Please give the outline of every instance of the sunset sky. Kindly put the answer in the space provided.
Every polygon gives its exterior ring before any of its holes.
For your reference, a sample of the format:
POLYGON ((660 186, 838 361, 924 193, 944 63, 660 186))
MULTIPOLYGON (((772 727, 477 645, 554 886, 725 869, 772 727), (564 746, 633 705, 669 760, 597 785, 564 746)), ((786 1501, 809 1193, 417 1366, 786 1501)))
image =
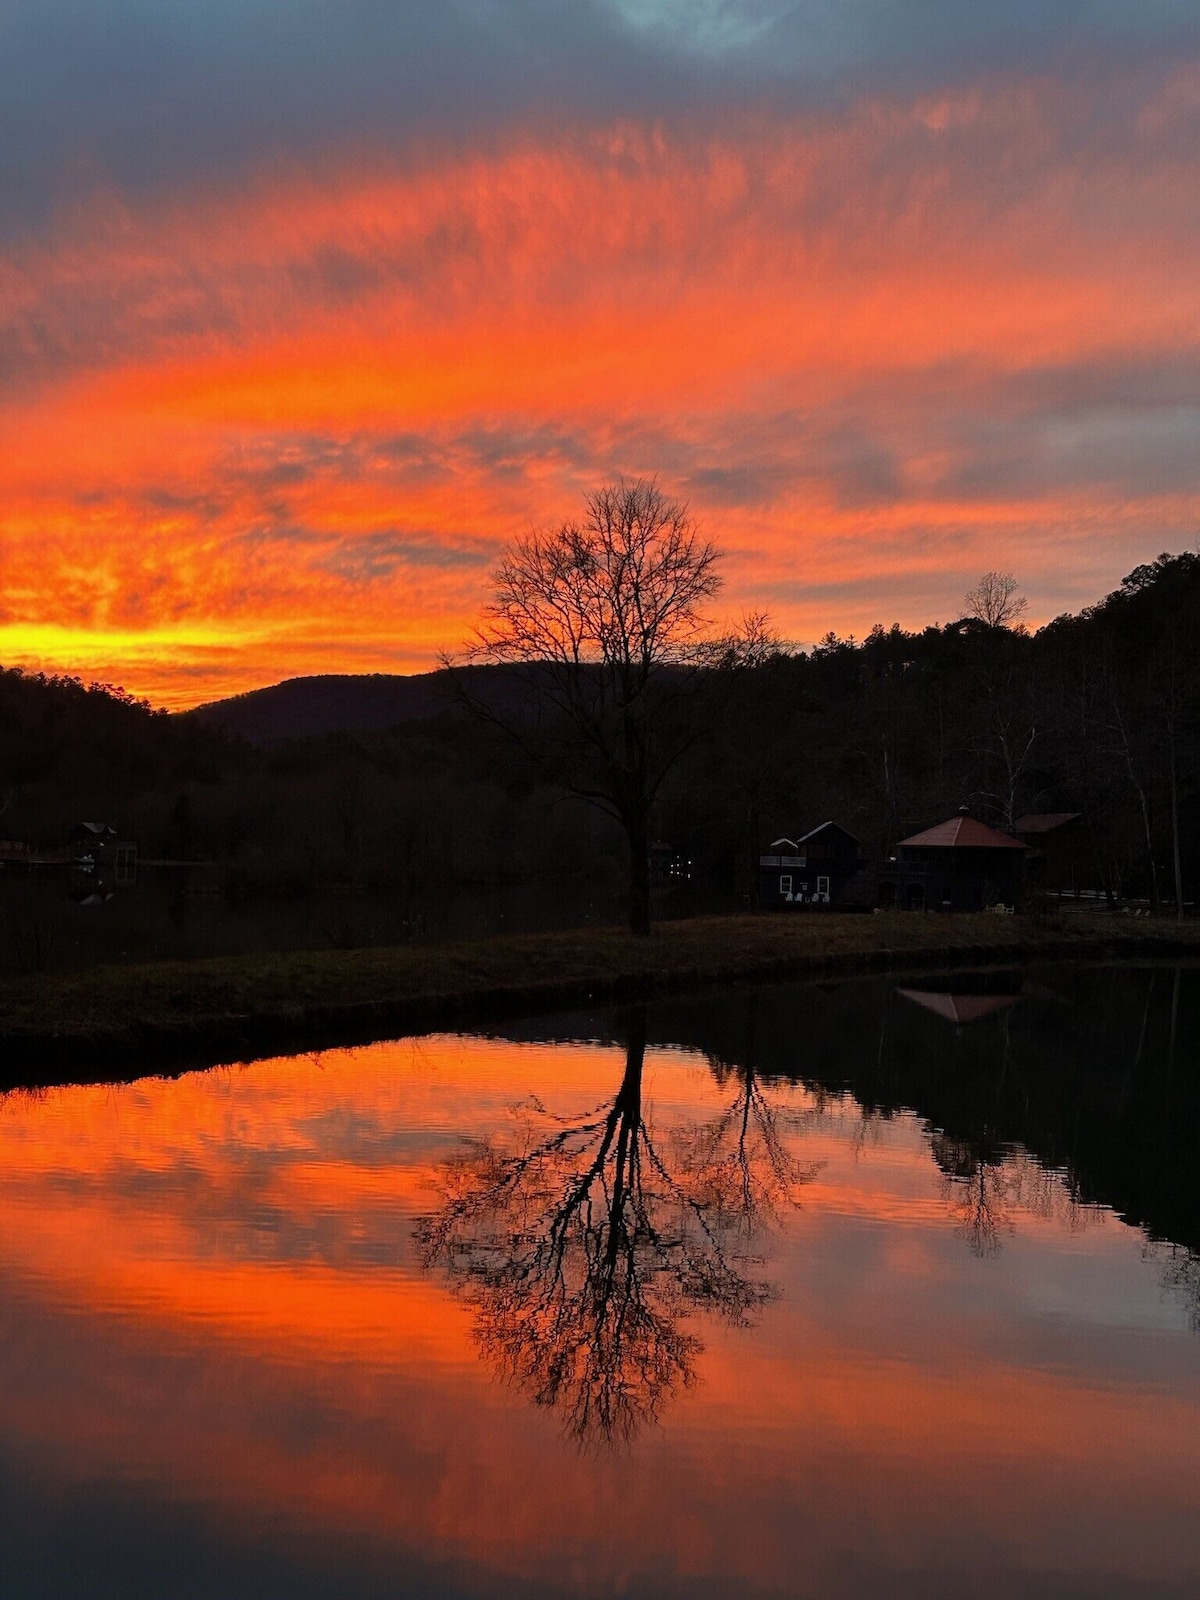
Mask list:
POLYGON ((949 619, 984 568, 1016 571, 1036 622, 1096 599, 1140 560, 1197 545, 1200 519, 1200 8, 1178 0, 546 0, 6 0, 0 18, 0 663, 83 672, 177 707, 309 671, 419 671, 469 630, 498 548, 511 535, 564 516, 606 475, 658 473, 726 552, 723 613, 765 606, 788 638, 949 619))

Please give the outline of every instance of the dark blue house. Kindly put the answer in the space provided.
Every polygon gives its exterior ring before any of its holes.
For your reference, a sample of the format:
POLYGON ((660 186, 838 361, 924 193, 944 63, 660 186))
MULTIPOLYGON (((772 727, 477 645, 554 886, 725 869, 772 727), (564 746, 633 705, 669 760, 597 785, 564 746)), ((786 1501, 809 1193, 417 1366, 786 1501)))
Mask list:
POLYGON ((766 909, 869 910, 874 906, 875 890, 874 877, 857 838, 833 821, 827 821, 794 840, 786 838, 775 839, 760 859, 759 888, 761 905, 766 909))

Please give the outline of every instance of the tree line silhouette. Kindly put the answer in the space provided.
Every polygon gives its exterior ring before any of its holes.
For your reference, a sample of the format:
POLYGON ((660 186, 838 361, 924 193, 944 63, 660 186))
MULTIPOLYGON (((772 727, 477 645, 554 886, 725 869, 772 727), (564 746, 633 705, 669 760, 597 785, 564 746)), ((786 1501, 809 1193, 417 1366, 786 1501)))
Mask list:
MULTIPOLYGON (((685 845, 714 889, 737 898, 752 890, 756 857, 768 840, 833 816, 881 858, 898 838, 963 806, 1003 828, 1024 811, 1081 811, 1088 821, 1094 887, 1116 901, 1139 894, 1163 909, 1193 897, 1200 849, 1200 556, 1188 552, 1142 565, 1099 604, 1028 633, 1015 617, 989 622, 985 595, 972 615, 915 632, 878 627, 861 641, 828 636, 810 650, 769 649, 762 634, 731 674, 716 661, 700 671, 721 675, 721 693, 683 699, 663 691, 661 739, 675 754, 653 791, 646 832, 685 845)), ((223 729, 219 712, 165 716, 111 688, 9 670, 0 672, 0 837, 53 841, 83 816, 110 820, 141 842, 143 855, 216 860, 231 891, 295 889, 345 879, 384 886, 587 877, 614 884, 626 873, 626 829, 570 797, 574 774, 516 752, 498 728, 462 715, 449 692, 441 712, 393 727, 253 743, 223 729)))

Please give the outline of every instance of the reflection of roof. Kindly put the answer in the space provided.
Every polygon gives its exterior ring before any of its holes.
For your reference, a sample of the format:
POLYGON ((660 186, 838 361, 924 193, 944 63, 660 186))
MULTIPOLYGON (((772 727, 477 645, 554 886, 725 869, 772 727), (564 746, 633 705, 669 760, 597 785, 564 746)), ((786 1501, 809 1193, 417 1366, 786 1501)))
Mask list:
POLYGON ((991 994, 958 994, 907 989, 898 989, 899 994, 948 1021, 958 1024, 970 1023, 1016 1003, 1018 996, 991 994))
POLYGON ((922 832, 900 841, 900 846, 1009 849, 1024 850, 1025 844, 968 816, 959 815, 922 832))
POLYGON ((1079 820, 1082 814, 1078 812, 1064 813, 1028 814, 1017 819, 1013 826, 1014 832, 1039 834, 1050 832, 1073 821, 1079 820))

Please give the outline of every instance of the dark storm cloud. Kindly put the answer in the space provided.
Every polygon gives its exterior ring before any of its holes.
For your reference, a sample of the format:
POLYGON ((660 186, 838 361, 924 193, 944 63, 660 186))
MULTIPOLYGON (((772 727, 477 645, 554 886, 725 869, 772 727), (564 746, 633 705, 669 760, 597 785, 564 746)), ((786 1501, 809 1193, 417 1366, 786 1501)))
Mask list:
MULTIPOLYGON (((167 187, 191 177, 215 177, 283 157, 308 159, 343 143, 472 138, 492 124, 545 118, 669 113, 768 99, 786 102, 873 86, 914 86, 967 72, 1119 51, 1122 57, 1200 43, 1200 23, 1192 0, 1013 0, 992 7, 952 0, 553 0, 180 0, 7 0, 0 15, 0 221, 12 227, 56 202, 110 182, 129 190, 167 187)), ((356 291, 358 264, 331 259, 321 265, 328 284, 356 291)))

